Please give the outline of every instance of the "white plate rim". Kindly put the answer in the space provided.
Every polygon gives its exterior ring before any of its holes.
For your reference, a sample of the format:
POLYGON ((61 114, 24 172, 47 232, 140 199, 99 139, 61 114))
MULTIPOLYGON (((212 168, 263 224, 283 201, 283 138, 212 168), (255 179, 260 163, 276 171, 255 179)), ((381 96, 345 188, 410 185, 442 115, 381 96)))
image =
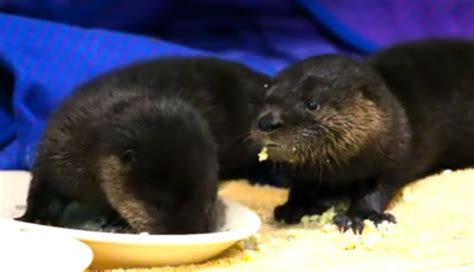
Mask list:
MULTIPOLYGON (((44 237, 49 241, 53 240, 54 242, 59 241, 60 246, 66 243, 71 244, 74 253, 80 253, 81 259, 77 262, 75 267, 83 271, 90 267, 94 259, 94 253, 92 249, 88 244, 84 242, 69 236, 62 234, 47 233, 47 234, 41 232, 35 231, 23 231, 13 227, 7 225, 7 231, 4 233, 8 234, 11 230, 17 235, 21 235, 25 234, 40 238, 40 242, 44 237), (11 227, 11 229, 8 228, 11 227)), ((0 218, 0 220, 4 221, 13 221, 15 220, 9 219, 0 218)), ((55 265, 50 266, 50 268, 55 271, 54 269, 55 265)), ((67 248, 69 250, 72 248, 67 248)), ((7 223, 3 222, 1 223, 7 223)))
POLYGON ((253 211, 242 205, 233 201, 222 199, 226 206, 233 206, 246 212, 251 219, 247 228, 240 230, 229 230, 209 233, 176 235, 144 235, 117 233, 112 233, 93 231, 72 229, 60 227, 49 226, 9 219, 11 226, 24 231, 44 231, 65 234, 79 240, 96 243, 118 244, 137 245, 143 246, 146 245, 150 246, 163 245, 200 245, 235 242, 251 236, 259 231, 262 225, 260 217, 253 211))

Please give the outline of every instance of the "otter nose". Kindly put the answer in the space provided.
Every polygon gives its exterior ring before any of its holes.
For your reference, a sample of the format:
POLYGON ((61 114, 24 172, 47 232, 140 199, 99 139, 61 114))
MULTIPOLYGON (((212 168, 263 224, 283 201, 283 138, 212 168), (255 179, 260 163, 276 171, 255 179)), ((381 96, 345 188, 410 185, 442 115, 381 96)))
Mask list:
POLYGON ((283 123, 280 117, 273 113, 268 113, 258 119, 258 128, 261 130, 266 132, 274 130, 282 126, 283 123))

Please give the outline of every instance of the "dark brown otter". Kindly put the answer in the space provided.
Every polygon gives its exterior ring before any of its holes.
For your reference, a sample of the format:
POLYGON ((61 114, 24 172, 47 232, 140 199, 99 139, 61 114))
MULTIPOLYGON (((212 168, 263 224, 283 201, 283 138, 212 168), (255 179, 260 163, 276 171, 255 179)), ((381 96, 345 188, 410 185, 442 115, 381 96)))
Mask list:
POLYGON ((256 92, 266 83, 267 77, 237 63, 210 58, 190 58, 170 57, 135 64, 110 72, 81 86, 53 115, 38 148, 38 154, 34 164, 32 185, 29 194, 27 211, 22 220, 57 224, 65 207, 69 202, 74 201, 105 211, 114 211, 137 232, 162 233, 193 233, 214 231, 222 220, 221 207, 217 197, 218 179, 242 173, 257 162, 258 147, 245 140, 249 133, 251 124, 257 113, 257 106, 261 104, 263 95, 256 92))
POLYGON ((458 40, 428 40, 402 44, 386 49, 359 63, 345 56, 327 55, 310 58, 290 66, 279 73, 268 87, 265 108, 256 122, 253 137, 267 146, 270 160, 279 161, 284 165, 291 184, 288 202, 274 209, 275 218, 290 223, 296 223, 306 214, 321 213, 328 208, 327 200, 337 197, 347 197, 352 201, 347 213, 334 216, 334 222, 342 231, 351 228, 356 232, 363 230, 363 219, 373 220, 376 224, 386 220, 394 222, 395 218, 384 211, 398 190, 409 182, 446 168, 454 169, 474 165, 474 142, 470 140, 474 135, 474 42, 458 40))

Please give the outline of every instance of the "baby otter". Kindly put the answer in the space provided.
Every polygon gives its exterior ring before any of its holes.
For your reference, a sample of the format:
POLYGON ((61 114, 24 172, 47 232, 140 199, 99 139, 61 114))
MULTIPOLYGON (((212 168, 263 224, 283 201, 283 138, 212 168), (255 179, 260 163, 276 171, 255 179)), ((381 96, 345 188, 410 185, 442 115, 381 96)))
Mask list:
POLYGON ((270 160, 282 162, 292 183, 287 202, 274 210, 275 219, 296 224, 304 215, 323 213, 328 207, 328 200, 344 196, 352 200, 349 209, 343 214, 336 215, 333 221, 343 232, 350 228, 355 232, 361 232, 364 226, 363 219, 369 219, 377 224, 383 221, 396 221, 394 216, 384 211, 396 193, 409 182, 447 168, 455 169, 474 165, 474 142, 470 140, 474 135, 474 42, 460 40, 425 40, 401 44, 385 49, 361 62, 343 56, 327 55, 309 58, 290 66, 279 73, 267 89, 265 108, 254 124, 253 137, 264 144, 270 160))
POLYGON ((27 210, 22 220, 35 221, 56 225, 67 203, 74 201, 106 211, 114 211, 129 224, 134 231, 161 234, 171 233, 176 234, 214 231, 222 218, 217 192, 219 178, 237 173, 257 162, 258 147, 244 141, 250 130, 251 123, 257 113, 257 107, 262 101, 263 95, 256 92, 268 78, 240 64, 211 58, 168 57, 132 64, 101 76, 78 88, 53 115, 38 148, 38 152, 32 172, 33 178, 28 200, 27 210))

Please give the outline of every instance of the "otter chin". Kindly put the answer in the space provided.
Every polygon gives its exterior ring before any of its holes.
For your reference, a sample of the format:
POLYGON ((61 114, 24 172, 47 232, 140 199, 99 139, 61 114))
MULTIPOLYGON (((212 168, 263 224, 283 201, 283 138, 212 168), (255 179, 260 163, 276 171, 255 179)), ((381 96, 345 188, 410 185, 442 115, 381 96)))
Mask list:
POLYGON ((278 144, 271 142, 262 142, 262 149, 258 155, 259 161, 271 160, 277 162, 285 162, 292 163, 296 161, 296 148, 292 147, 282 144, 278 144))
POLYGON ((264 146, 267 150, 268 157, 273 161, 285 162, 294 163, 296 160, 295 148, 283 145, 272 144, 264 146))

